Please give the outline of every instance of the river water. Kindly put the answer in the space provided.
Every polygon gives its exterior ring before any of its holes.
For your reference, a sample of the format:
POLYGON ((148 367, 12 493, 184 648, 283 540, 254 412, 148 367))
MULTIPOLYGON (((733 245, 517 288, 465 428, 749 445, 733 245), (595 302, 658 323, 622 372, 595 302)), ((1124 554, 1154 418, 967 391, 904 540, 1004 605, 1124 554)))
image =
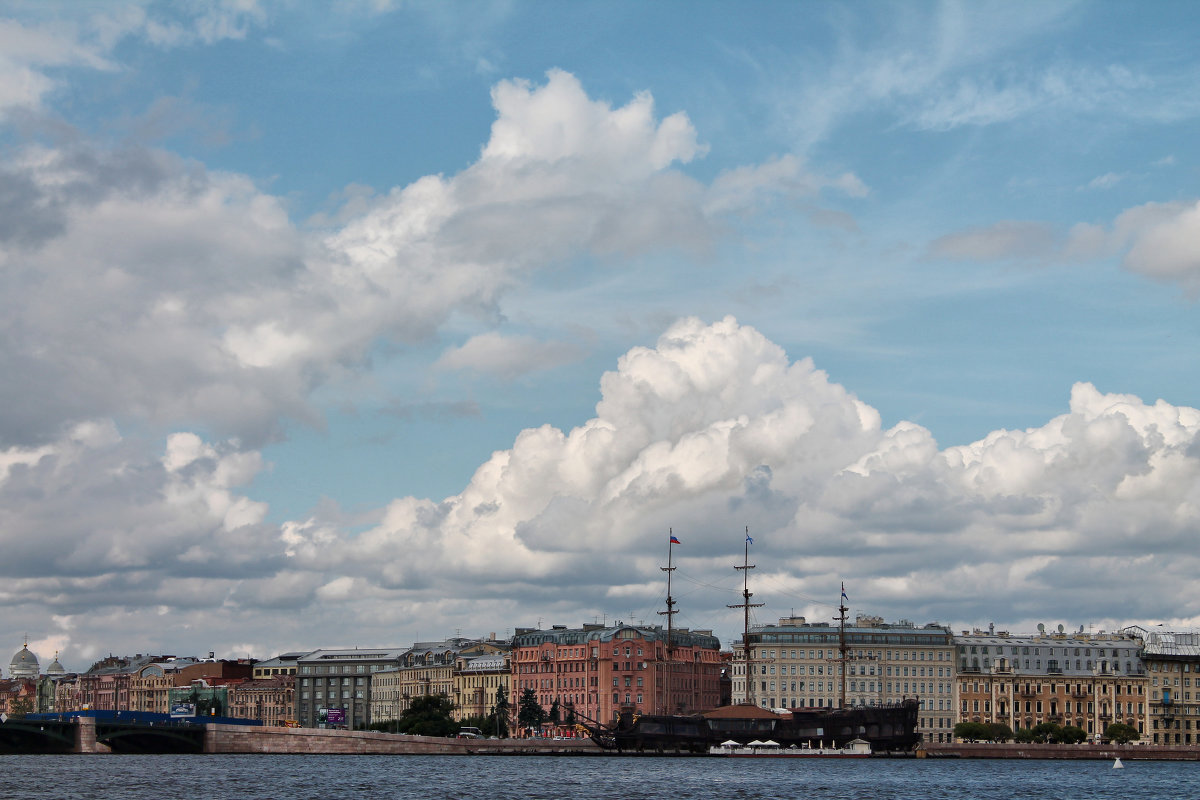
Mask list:
POLYGON ((1200 762, 1126 762, 1125 769, 1115 771, 1109 761, 963 760, 771 760, 662 758, 565 757, 154 755, 0 756, 0 798, 39 800, 125 800, 131 798, 185 798, 189 800, 321 800, 347 798, 434 800, 468 798, 487 800, 606 798, 629 800, 712 798, 719 800, 1049 800, 1158 800, 1200 796, 1200 762))

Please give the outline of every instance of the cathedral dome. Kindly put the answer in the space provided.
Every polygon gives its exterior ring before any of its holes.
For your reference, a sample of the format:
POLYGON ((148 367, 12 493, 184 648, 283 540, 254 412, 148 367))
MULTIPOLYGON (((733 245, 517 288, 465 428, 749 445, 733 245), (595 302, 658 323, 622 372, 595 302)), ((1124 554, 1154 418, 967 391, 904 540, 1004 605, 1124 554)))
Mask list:
POLYGON ((10 677, 15 678, 36 678, 39 674, 39 663, 37 658, 28 648, 26 643, 21 650, 14 655, 10 663, 10 677))
POLYGON ((49 675, 61 675, 66 674, 66 670, 58 660, 58 653, 56 652, 54 661, 47 667, 46 674, 49 675))

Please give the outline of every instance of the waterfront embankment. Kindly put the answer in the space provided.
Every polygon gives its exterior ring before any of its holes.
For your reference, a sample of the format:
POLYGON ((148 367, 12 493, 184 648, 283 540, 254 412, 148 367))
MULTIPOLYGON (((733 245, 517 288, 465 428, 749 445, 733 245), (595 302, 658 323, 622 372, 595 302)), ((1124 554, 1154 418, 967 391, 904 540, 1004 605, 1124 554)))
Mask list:
POLYGON ((1075 745, 1055 744, 1001 743, 934 743, 922 745, 917 757, 942 758, 987 759, 1112 760, 1119 758, 1123 761, 1136 760, 1192 761, 1200 760, 1200 748, 1137 744, 1081 744, 1075 745))
POLYGON ((207 725, 203 752, 210 753, 270 754, 381 754, 412 755, 598 755, 604 752, 589 739, 456 739, 392 734, 367 731, 322 730, 318 729, 252 727, 229 725, 207 725))

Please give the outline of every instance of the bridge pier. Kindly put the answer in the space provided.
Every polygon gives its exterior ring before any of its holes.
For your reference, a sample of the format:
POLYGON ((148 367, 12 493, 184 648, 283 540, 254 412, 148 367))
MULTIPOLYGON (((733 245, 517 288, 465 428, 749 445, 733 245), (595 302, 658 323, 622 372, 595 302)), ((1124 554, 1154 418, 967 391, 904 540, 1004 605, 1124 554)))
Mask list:
POLYGON ((111 748, 107 745, 97 741, 96 728, 96 718, 80 716, 76 718, 77 731, 75 752, 82 754, 111 754, 111 748))

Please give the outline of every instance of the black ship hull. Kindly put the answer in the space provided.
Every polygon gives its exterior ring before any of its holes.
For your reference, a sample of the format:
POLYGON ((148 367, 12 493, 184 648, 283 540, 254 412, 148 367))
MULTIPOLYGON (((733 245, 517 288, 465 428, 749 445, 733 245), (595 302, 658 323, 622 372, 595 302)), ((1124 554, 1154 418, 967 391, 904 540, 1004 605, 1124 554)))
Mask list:
POLYGON ((892 705, 833 709, 798 709, 785 714, 764 714, 753 706, 731 707, 703 716, 644 715, 640 716, 624 715, 614 728, 604 728, 593 732, 593 739, 604 748, 629 753, 680 753, 703 754, 727 741, 735 741, 746 744, 753 740, 773 740, 782 748, 798 747, 840 746, 856 738, 868 741, 875 755, 911 753, 921 739, 917 731, 919 703, 915 700, 906 700, 892 705))

